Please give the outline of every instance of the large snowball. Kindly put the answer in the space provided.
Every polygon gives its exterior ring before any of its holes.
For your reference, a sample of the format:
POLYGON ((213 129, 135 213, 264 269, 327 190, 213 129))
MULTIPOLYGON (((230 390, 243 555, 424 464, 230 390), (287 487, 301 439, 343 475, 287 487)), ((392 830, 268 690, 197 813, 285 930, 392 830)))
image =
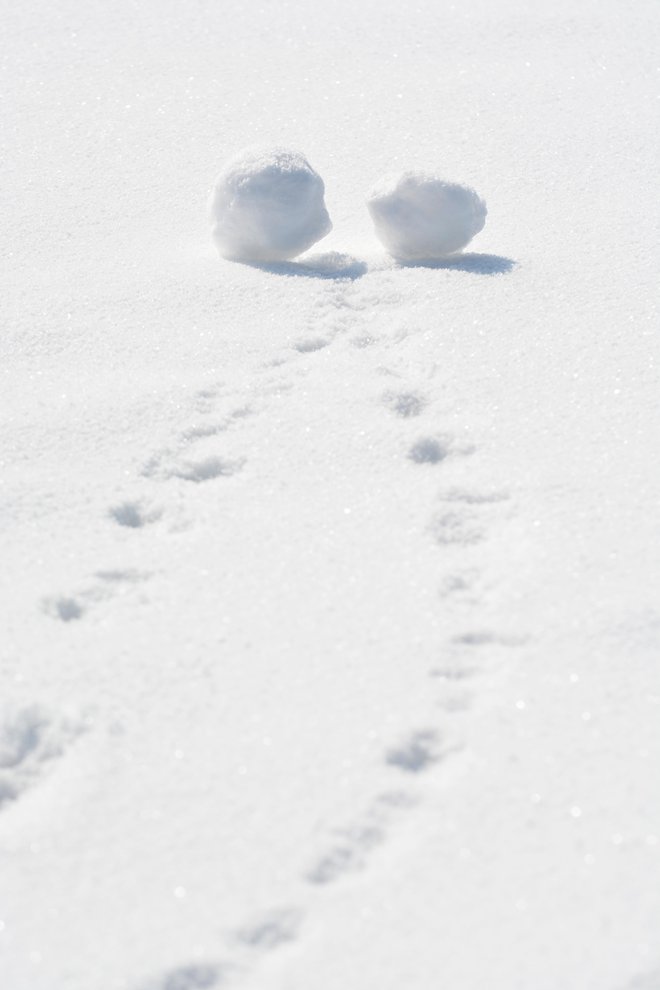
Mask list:
POLYGON ((279 261, 293 258, 307 249, 330 232, 332 225, 324 203, 324 182, 300 152, 277 148, 268 150, 248 149, 231 160, 217 179, 211 200, 214 239, 221 256, 233 260, 260 262, 279 261))
POLYGON ((409 171, 396 176, 381 179, 369 194, 367 203, 378 237, 392 256, 402 261, 416 261, 440 259, 465 248, 472 238, 484 227, 487 211, 484 201, 469 187, 445 181, 432 173, 409 171))

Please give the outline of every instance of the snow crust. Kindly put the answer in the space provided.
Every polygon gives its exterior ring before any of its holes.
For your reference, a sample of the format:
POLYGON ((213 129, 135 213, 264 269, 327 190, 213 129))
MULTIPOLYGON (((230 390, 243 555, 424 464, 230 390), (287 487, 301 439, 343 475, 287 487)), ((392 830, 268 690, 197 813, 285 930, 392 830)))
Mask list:
POLYGON ((220 255, 231 260, 249 262, 267 262, 288 260, 300 254, 331 232, 332 224, 325 206, 323 180, 300 152, 281 148, 269 149, 248 149, 236 155, 225 167, 216 181, 211 200, 214 239, 220 255))
POLYGON ((484 227, 487 213, 486 204, 473 189, 467 186, 447 181, 432 173, 420 171, 406 171, 399 175, 385 177, 374 186, 366 201, 378 237, 393 257, 403 261, 437 260, 464 249, 484 227))

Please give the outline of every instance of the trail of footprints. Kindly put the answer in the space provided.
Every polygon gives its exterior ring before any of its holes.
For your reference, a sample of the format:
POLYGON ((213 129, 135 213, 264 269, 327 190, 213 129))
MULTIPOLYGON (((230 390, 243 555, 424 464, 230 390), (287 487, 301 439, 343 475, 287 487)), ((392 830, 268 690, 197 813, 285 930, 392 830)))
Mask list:
MULTIPOLYGON (((294 385, 279 381, 270 385, 263 375, 242 390, 227 390, 223 384, 210 384, 199 390, 192 396, 191 411, 194 421, 174 438, 171 445, 154 453, 142 467, 139 477, 149 485, 181 481, 194 486, 233 477, 243 469, 247 459, 241 454, 227 454, 225 442, 235 429, 256 413, 245 395, 252 392, 261 404, 271 390, 279 397, 294 385), (226 411, 219 414, 218 407, 223 405, 226 411)), ((294 355, 306 356, 325 348, 337 336, 351 329, 357 317, 368 320, 372 319, 378 306, 397 305, 402 300, 399 292, 354 294, 354 281, 366 272, 366 266, 347 255, 319 256, 311 266, 294 266, 296 274, 312 276, 327 272, 325 290, 315 303, 307 321, 307 331, 291 345, 294 352, 270 362, 265 368, 266 378, 270 377, 273 366, 285 365, 294 355)), ((129 569, 109 571, 99 571, 77 589, 48 597, 41 602, 43 613, 66 624, 74 624, 88 615, 95 607, 126 593, 149 579, 150 575, 129 569)), ((164 504, 155 492, 151 494, 122 500, 108 507, 108 518, 122 529, 140 531, 167 520, 170 529, 177 530, 176 510, 164 504)), ((435 456, 433 448, 427 456, 435 456)))
MULTIPOLYGON (((322 894, 327 888, 367 869, 371 860, 422 799, 418 782, 463 749, 459 735, 448 720, 465 712, 471 704, 470 685, 482 674, 484 653, 491 659, 500 651, 520 646, 523 640, 490 630, 470 628, 451 637, 440 660, 429 669, 429 677, 435 685, 436 705, 442 715, 442 732, 437 725, 422 726, 401 739, 393 741, 382 753, 382 763, 392 777, 392 787, 377 795, 354 820, 330 831, 320 852, 307 863, 300 878, 309 895, 300 894, 302 903, 322 894)), ((226 942, 226 962, 187 966, 166 973, 139 990, 193 990, 226 986, 258 965, 261 955, 295 939, 304 925, 304 913, 300 908, 277 909, 245 925, 226 942)), ((476 492, 449 486, 437 492, 438 509, 428 521, 428 534, 440 547, 455 545, 460 548, 463 562, 471 549, 487 539, 489 527, 499 519, 498 511, 509 499, 505 492, 476 492)), ((416 470, 439 467, 450 458, 471 455, 475 449, 445 433, 433 433, 414 440, 406 455, 416 470)), ((440 597, 456 597, 469 615, 473 602, 472 595, 480 580, 479 568, 463 564, 448 571, 439 589, 440 597)), ((415 390, 403 389, 383 392, 381 402, 388 411, 407 421, 421 417, 430 405, 425 397, 415 390)))
MULTIPOLYGON (((392 779, 392 787, 377 795, 353 821, 331 831, 319 854, 307 863, 299 880, 312 898, 345 877, 367 868, 371 858, 420 800, 419 779, 441 767, 462 745, 451 718, 464 712, 471 704, 471 684, 483 673, 483 657, 520 645, 520 641, 486 630, 469 628, 447 642, 443 657, 428 671, 444 726, 423 725, 389 745, 382 754, 383 766, 392 779)), ((171 446, 155 453, 143 466, 142 477, 149 484, 185 483, 192 486, 231 478, 242 470, 246 459, 218 449, 217 444, 255 412, 250 404, 225 392, 221 386, 210 386, 196 393, 192 404, 195 421, 176 437, 171 446), (223 416, 215 415, 219 401, 232 406, 223 416)), ((439 548, 460 549, 460 565, 453 556, 438 590, 440 598, 452 598, 470 616, 481 575, 473 551, 487 538, 490 527, 502 520, 501 510, 509 495, 505 492, 476 492, 449 485, 437 492, 437 508, 427 523, 429 537, 439 548)), ((262 955, 296 938, 305 918, 299 908, 277 908, 249 921, 224 939, 227 961, 184 964, 140 985, 136 990, 208 990, 221 987, 252 968, 262 955)), ((397 292, 372 294, 354 291, 353 277, 331 280, 309 317, 308 328, 292 345, 288 356, 276 358, 263 369, 266 374, 293 359, 313 361, 338 335, 358 350, 370 347, 378 341, 371 325, 383 305, 398 305, 402 298, 397 292)), ((0 726, 0 809, 40 776, 41 768, 63 752, 70 733, 63 728, 53 744, 43 716, 27 713, 0 726)), ((68 625, 84 618, 91 608, 148 580, 148 573, 117 569, 97 572, 93 579, 74 593, 52 597, 41 604, 48 615, 68 625)), ((474 447, 443 430, 424 433, 409 441, 405 455, 412 470, 444 472, 446 464, 474 453, 474 447)), ((122 501, 108 507, 109 522, 126 530, 138 532, 162 522, 170 510, 154 494, 122 501)), ((422 392, 404 385, 382 391, 379 400, 384 410, 410 427, 429 413, 431 404, 422 392)), ((269 389, 259 377, 253 391, 263 404, 269 389)), ((280 396, 287 384, 279 383, 275 390, 280 396)))
MULTIPOLYGON (((243 457, 229 457, 214 451, 208 452, 199 450, 208 441, 228 432, 232 427, 252 414, 251 409, 244 405, 235 406, 223 417, 214 417, 209 421, 203 421, 204 417, 213 414, 220 389, 206 388, 196 393, 192 411, 203 419, 181 432, 171 447, 157 452, 148 459, 141 470, 141 477, 158 484, 176 479, 193 484, 199 484, 221 478, 227 478, 240 471, 245 461, 243 457)), ((51 617, 68 624, 81 619, 97 606, 138 587, 150 578, 150 573, 129 568, 116 568, 98 571, 75 591, 49 597, 42 601, 42 610, 51 617)), ((167 510, 157 498, 152 496, 142 496, 134 499, 126 499, 108 507, 108 517, 111 522, 126 530, 141 530, 159 522, 169 514, 169 529, 176 531, 177 525, 174 509, 167 510)))

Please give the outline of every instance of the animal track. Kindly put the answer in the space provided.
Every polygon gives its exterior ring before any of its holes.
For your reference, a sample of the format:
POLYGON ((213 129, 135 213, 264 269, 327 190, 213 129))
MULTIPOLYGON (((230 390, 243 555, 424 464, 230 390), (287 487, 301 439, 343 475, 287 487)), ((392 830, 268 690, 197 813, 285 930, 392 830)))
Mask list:
MULTIPOLYGON (((490 506, 507 501, 510 497, 507 492, 494 492, 478 493, 455 488, 440 493, 438 497, 441 502, 450 504, 447 508, 440 511, 433 517, 429 525, 429 529, 436 542, 442 545, 454 544, 468 546, 481 542, 484 538, 485 533, 482 521, 490 506), (467 508, 461 509, 461 504, 467 508)), ((446 578, 443 594, 448 594, 458 590, 467 590, 463 577, 457 575, 446 578)))
POLYGON ((228 979, 245 973, 258 960, 259 956, 295 939, 301 925, 302 913, 295 909, 275 909, 264 913, 232 934, 230 948, 236 957, 233 962, 194 964, 178 967, 141 985, 141 990, 214 990, 224 985, 228 979))
POLYGON ((386 837, 386 829, 394 815, 405 809, 412 807, 416 802, 415 798, 407 793, 397 791, 383 794, 376 799, 368 811, 364 823, 335 831, 338 839, 325 854, 321 856, 311 869, 304 875, 308 882, 317 885, 325 885, 341 878, 344 874, 361 870, 365 867, 370 852, 383 843, 386 837))
POLYGON ((436 464, 441 462, 450 454, 452 440, 450 438, 438 437, 428 437, 420 439, 413 444, 409 451, 408 457, 414 462, 418 464, 436 464))
POLYGON ((173 478, 178 478, 198 484, 221 477, 229 477, 241 470, 245 460, 231 460, 215 455, 210 455, 196 460, 190 459, 176 460, 167 464, 157 457, 147 462, 142 473, 148 477, 155 477, 165 480, 173 478))
POLYGON ((386 763, 408 773, 419 773, 438 761, 440 757, 438 746, 439 741, 437 733, 433 730, 421 730, 412 734, 406 741, 395 747, 388 750, 385 757, 386 763))
POLYGON ((357 335, 351 339, 351 344, 357 349, 365 349, 373 345, 378 342, 378 338, 369 334, 357 335))
MULTIPOLYGON (((240 471, 245 462, 245 458, 232 458, 210 451, 206 455, 188 456, 186 450, 201 441, 209 440, 227 431, 239 421, 253 415, 253 410, 246 402, 231 409, 220 419, 216 418, 210 422, 196 422, 181 431, 176 442, 171 448, 162 450, 151 457, 144 465, 141 472, 144 477, 162 480, 177 478, 197 484, 223 477, 229 477, 240 471)), ((220 387, 208 387, 196 393, 198 411, 204 414, 215 412, 216 398, 221 391, 220 387)), ((129 504, 128 509, 124 508, 118 521, 126 525, 140 525, 143 517, 141 513, 134 512, 129 504)))
POLYGON ((294 909, 272 910, 236 932, 236 938, 239 943, 250 948, 261 950, 270 950, 294 939, 298 932, 301 922, 301 913, 294 909))
POLYGON ((459 645, 472 647, 476 647, 486 645, 494 645, 515 646, 522 645, 525 641, 525 637, 504 635, 485 630, 478 630, 468 632, 455 636, 452 641, 459 645))
POLYGON ((200 439, 205 439, 212 436, 215 436, 227 429, 225 423, 210 423, 190 427, 184 430, 180 435, 180 440, 184 443, 188 444, 200 439))
POLYGON ((484 537, 483 528, 476 523, 473 516, 451 511, 439 513, 433 517, 429 525, 429 529, 436 543, 443 545, 454 545, 469 546, 481 542, 484 537))
POLYGON ((82 617, 85 610, 84 606, 76 599, 72 597, 63 596, 45 603, 46 610, 64 622, 74 621, 82 617))
POLYGON ((254 413, 248 405, 241 406, 233 410, 221 421, 204 424, 194 425, 184 430, 180 435, 181 442, 185 444, 189 444, 199 440, 214 436, 226 431, 238 420, 246 418, 254 413))
POLYGON ((58 596, 44 600, 42 604, 43 610, 49 615, 66 623, 79 620, 83 617, 90 607, 110 598, 116 594, 124 591, 123 585, 134 585, 146 580, 151 576, 147 573, 131 569, 110 569, 96 572, 95 577, 101 583, 88 587, 75 595, 67 596, 58 596))
POLYGON ((311 353, 322 349, 328 346, 330 342, 324 338, 308 338, 300 341, 294 345, 295 349, 296 350, 301 353, 311 353))
POLYGON ((224 383, 215 383, 199 389, 194 396, 195 402, 195 406, 199 412, 205 413, 213 411, 216 402, 222 395, 224 387, 224 383))
POLYGON ((382 401, 384 405, 397 415, 403 418, 410 418, 418 416, 422 413, 427 403, 425 399, 417 393, 412 391, 395 392, 387 391, 382 395, 382 401))
POLYGON ((223 970, 215 964, 195 964, 177 968, 162 976, 143 985, 143 990, 208 990, 221 986, 223 982, 223 970))
POLYGON ((498 633, 488 630, 477 629, 458 634, 451 638, 449 646, 450 656, 446 661, 430 669, 429 676, 443 682, 446 692, 441 701, 442 708, 448 712, 460 712, 470 707, 471 699, 467 692, 456 692, 456 688, 462 683, 480 673, 474 653, 483 647, 504 647, 508 648, 520 646, 526 641, 525 637, 498 633), (466 661, 465 657, 470 653, 470 659, 466 661))
POLYGON ((471 492, 460 489, 451 489, 448 491, 440 494, 439 497, 442 501, 451 502, 461 502, 470 505, 482 505, 493 504, 506 501, 509 497, 508 492, 497 492, 483 493, 471 492))
POLYGON ((449 574, 445 576, 439 588, 439 594, 441 598, 457 595, 463 595, 472 591, 477 581, 478 577, 477 572, 468 570, 449 574))
POLYGON ((69 596, 63 596, 50 599, 45 599, 42 605, 44 612, 61 621, 67 623, 79 620, 84 614, 86 610, 86 605, 79 599, 69 596))
POLYGON ((227 460, 220 457, 214 455, 195 461, 185 461, 166 470, 166 477, 177 477, 195 483, 201 483, 221 477, 228 477, 238 472, 241 468, 244 462, 227 460))
POLYGON ((141 528, 161 518, 162 510, 158 507, 152 506, 148 503, 140 501, 126 501, 109 509, 109 514, 119 525, 130 528, 141 528))
POLYGON ((452 663, 430 669, 430 676, 438 678, 446 681, 459 682, 469 679, 475 673, 474 668, 452 663))
POLYGON ((11 712, 4 712, 0 718, 0 808, 17 798, 43 775, 55 758, 61 756, 66 748, 83 730, 83 726, 68 719, 55 716, 38 706, 34 705, 11 712))
POLYGON ((373 826, 366 826, 359 828, 349 829, 340 834, 340 841, 327 853, 316 864, 307 874, 307 879, 313 884, 326 884, 334 881, 347 872, 351 872, 364 868, 367 853, 384 840, 384 834, 380 828, 373 826))
POLYGON ((112 569, 108 570, 103 570, 96 572, 96 576, 103 581, 111 583, 122 583, 120 582, 135 583, 147 579, 150 575, 146 572, 142 572, 132 569, 112 569))

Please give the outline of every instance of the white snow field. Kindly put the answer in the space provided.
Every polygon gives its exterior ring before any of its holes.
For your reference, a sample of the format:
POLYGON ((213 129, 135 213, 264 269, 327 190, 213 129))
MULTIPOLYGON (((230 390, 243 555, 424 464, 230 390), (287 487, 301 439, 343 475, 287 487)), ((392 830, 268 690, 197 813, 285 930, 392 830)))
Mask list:
POLYGON ((28 0, 2 9, 2 528, 0 684, 0 989, 19 990, 656 990, 660 987, 660 437, 657 316, 660 8, 656 0, 422 0, 417 4, 148 0, 28 0), (250 266, 218 258, 207 216, 208 197, 225 161, 253 145, 301 149, 323 180, 333 234, 300 260, 250 266), (422 170, 475 188, 488 204, 488 223, 464 254, 433 266, 397 264, 377 241, 365 200, 380 175, 422 170))

